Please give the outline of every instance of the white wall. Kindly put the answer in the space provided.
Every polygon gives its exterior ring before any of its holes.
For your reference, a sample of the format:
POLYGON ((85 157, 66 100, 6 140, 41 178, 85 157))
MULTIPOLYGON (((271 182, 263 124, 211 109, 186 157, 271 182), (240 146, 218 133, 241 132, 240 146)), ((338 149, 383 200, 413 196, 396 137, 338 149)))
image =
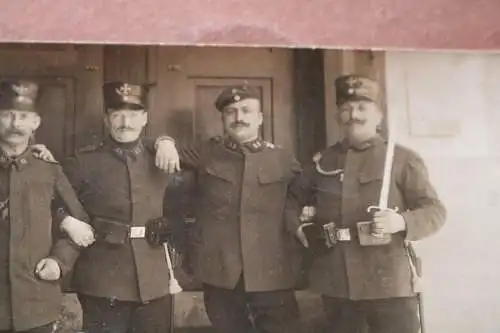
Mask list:
POLYGON ((500 67, 500 55, 444 53, 387 52, 385 66, 388 113, 395 125, 396 140, 419 152, 426 160, 433 181, 449 212, 447 224, 436 236, 418 243, 418 250, 424 261, 425 311, 428 333, 489 333, 500 332, 500 67))

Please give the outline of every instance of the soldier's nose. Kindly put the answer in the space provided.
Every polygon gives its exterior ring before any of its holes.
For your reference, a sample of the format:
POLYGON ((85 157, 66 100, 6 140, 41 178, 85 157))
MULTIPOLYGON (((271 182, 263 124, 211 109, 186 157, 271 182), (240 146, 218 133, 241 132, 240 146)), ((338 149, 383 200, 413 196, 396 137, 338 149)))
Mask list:
POLYGON ((356 109, 352 109, 349 114, 349 116, 350 120, 354 120, 357 119, 358 111, 356 109))
POLYGON ((124 116, 121 120, 121 125, 124 127, 128 127, 130 125, 130 121, 129 118, 125 117, 124 116))
POLYGON ((238 109, 235 114, 236 114, 237 121, 243 121, 244 117, 245 119, 245 114, 243 110, 239 109, 238 109))

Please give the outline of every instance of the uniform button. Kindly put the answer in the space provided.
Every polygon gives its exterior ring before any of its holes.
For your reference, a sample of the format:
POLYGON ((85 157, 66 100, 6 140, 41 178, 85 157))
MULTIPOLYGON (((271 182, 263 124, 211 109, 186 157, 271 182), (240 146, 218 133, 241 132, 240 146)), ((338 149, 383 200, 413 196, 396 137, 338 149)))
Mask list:
POLYGON ((27 162, 27 160, 25 159, 21 159, 20 162, 22 164, 26 164, 27 162))

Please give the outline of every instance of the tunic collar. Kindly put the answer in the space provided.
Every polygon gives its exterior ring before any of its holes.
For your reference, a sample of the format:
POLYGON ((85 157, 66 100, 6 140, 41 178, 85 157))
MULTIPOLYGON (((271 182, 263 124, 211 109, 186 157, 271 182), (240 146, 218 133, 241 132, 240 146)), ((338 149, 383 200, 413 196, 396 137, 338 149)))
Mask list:
POLYGON ((31 162, 32 154, 30 147, 28 147, 23 153, 15 157, 9 156, 6 154, 4 150, 0 148, 0 167, 5 168, 3 169, 8 169, 12 166, 16 167, 16 169, 20 171, 22 169, 26 166, 31 162))
POLYGON ((265 141, 259 138, 252 141, 241 144, 232 139, 228 137, 227 136, 224 140, 224 144, 228 149, 239 152, 243 152, 248 151, 252 153, 258 152, 262 150, 266 147, 265 141))
POLYGON ((138 155, 144 151, 144 146, 141 139, 139 139, 134 142, 128 143, 123 144, 112 139, 113 138, 109 138, 104 142, 104 146, 111 151, 122 160, 126 160, 127 156, 133 160, 136 160, 138 155))

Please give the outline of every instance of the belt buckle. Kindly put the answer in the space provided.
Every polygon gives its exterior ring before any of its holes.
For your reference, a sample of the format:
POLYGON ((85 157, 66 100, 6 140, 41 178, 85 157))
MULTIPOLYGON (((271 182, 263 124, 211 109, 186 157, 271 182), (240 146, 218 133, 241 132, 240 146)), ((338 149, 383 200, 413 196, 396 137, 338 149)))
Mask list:
POLYGON ((336 232, 336 239, 339 241, 350 241, 351 239, 351 233, 349 228, 339 228, 335 230, 336 232))
POLYGON ((143 226, 132 226, 131 228, 130 226, 129 237, 133 239, 136 238, 145 238, 146 230, 147 229, 143 226))

